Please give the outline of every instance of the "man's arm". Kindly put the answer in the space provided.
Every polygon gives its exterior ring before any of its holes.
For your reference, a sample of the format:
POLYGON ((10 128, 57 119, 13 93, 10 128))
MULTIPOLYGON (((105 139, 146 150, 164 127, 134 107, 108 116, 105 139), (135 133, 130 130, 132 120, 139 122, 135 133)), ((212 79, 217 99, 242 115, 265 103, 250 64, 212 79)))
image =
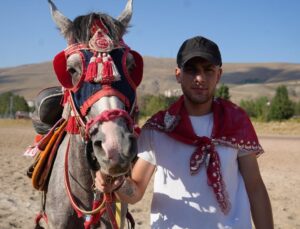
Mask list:
POLYGON ((141 200, 149 183, 153 173, 155 169, 155 165, 152 164, 140 158, 139 158, 135 164, 133 168, 131 178, 127 178, 121 188, 119 189, 115 192, 117 196, 121 201, 133 204, 141 200))
POLYGON ((99 172, 96 173, 95 184, 98 189, 103 192, 110 192, 117 188, 115 192, 116 196, 123 202, 133 204, 141 200, 149 183, 153 173, 155 169, 155 165, 152 164, 140 158, 138 158, 132 170, 131 177, 127 177, 124 181, 119 179, 113 184, 105 184, 102 174, 99 172))
POLYGON ((249 199, 251 208, 252 218, 255 225, 256 229, 272 229, 274 228, 272 212, 270 201, 268 194, 260 173, 259 168, 255 154, 250 154, 245 156, 239 157, 238 161, 239 163, 239 168, 245 184, 249 199))

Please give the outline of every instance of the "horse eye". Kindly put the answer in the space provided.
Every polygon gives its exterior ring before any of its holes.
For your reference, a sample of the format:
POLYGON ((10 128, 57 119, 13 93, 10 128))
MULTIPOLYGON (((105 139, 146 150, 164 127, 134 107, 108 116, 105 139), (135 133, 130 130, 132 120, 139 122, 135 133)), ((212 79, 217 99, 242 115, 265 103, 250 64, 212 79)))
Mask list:
POLYGON ((134 58, 132 55, 132 54, 129 53, 126 59, 126 64, 127 70, 129 74, 130 76, 132 72, 136 66, 134 58))
POLYGON ((71 75, 75 74, 76 72, 77 71, 73 68, 69 68, 68 71, 71 75))

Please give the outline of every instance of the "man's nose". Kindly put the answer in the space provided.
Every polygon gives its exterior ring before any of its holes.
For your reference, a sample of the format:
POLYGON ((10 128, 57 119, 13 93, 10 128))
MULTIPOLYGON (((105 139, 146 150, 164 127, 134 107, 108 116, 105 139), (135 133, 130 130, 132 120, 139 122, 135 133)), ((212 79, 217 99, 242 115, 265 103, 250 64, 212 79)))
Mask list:
POLYGON ((198 71, 195 76, 194 78, 195 82, 204 82, 205 80, 205 76, 203 72, 204 71, 198 71))

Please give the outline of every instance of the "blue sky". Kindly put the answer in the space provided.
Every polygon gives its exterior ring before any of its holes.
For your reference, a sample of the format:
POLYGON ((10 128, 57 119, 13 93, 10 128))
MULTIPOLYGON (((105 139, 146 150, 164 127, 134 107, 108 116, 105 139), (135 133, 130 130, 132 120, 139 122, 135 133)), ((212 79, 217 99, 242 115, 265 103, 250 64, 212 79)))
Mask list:
MULTIPOLYGON (((125 35, 125 40, 128 45, 145 56, 164 57, 175 57, 179 47, 185 39, 197 35, 205 36, 218 43, 222 53, 223 62, 228 63, 234 62, 239 63, 279 62, 300 63, 300 0, 135 0, 134 5, 134 12, 129 33, 125 35)), ((59 52, 66 47, 66 43, 57 30, 50 16, 47 0, 3 0, 0 4, 0 51, 1 55, 0 62, 0 68, 49 61, 59 52)), ((119 15, 126 3, 126 0, 54 0, 59 10, 72 20, 77 16, 93 11, 99 11, 107 13, 115 17, 119 15)))

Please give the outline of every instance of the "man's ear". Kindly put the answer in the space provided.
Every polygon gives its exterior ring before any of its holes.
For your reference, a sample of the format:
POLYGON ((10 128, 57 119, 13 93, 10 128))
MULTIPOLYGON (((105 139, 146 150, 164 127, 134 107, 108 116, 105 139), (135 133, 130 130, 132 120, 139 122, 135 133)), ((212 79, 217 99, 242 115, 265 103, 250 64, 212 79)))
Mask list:
POLYGON ((181 83, 181 69, 177 67, 176 66, 175 73, 176 79, 178 83, 181 83))

